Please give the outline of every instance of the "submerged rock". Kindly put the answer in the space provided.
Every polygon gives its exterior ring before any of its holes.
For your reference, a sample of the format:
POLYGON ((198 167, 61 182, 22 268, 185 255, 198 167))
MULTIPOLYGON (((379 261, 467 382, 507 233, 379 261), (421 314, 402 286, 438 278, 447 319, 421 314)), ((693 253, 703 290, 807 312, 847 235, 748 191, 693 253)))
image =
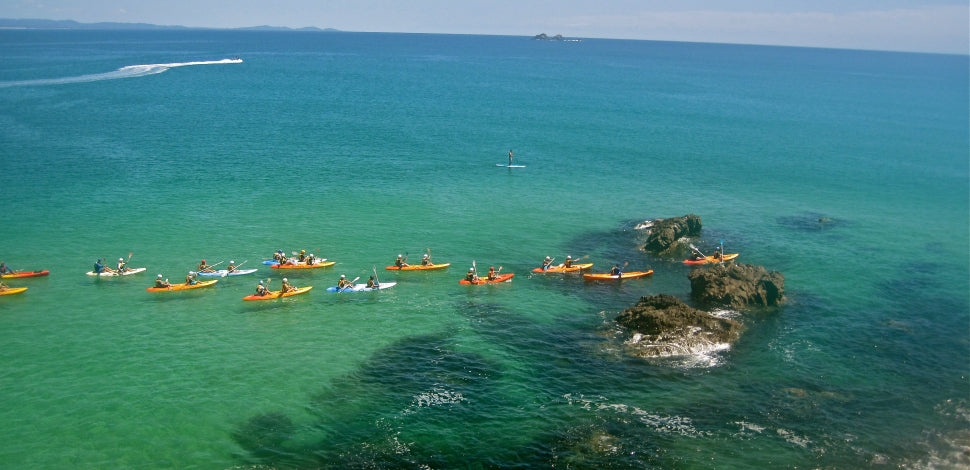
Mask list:
POLYGON ((743 264, 719 264, 712 267, 693 270, 688 276, 691 284, 691 294, 693 298, 704 305, 715 306, 726 306, 738 309, 752 306, 763 307, 775 306, 784 302, 784 277, 781 273, 767 270, 763 267, 743 264))
POLYGON ((680 239, 688 237, 695 237, 700 235, 702 224, 700 216, 689 214, 681 217, 658 219, 638 225, 646 228, 649 232, 644 248, 646 251, 661 255, 680 250, 680 239))
POLYGON ((624 310, 617 318, 616 322, 634 334, 628 343, 636 355, 646 357, 658 357, 704 353, 731 343, 738 338, 744 326, 732 319, 717 317, 709 313, 692 308, 676 297, 665 294, 641 297, 635 305, 624 310))

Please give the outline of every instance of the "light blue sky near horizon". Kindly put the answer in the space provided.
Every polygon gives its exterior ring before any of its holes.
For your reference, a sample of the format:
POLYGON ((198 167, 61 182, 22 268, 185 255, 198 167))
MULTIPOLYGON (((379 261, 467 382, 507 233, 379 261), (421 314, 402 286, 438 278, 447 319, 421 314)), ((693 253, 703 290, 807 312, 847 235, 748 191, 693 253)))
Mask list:
POLYGON ((559 34, 571 37, 633 39, 752 44, 970 54, 970 6, 966 0, 780 0, 738 0, 729 2, 713 0, 601 0, 597 2, 577 0, 302 0, 170 0, 161 3, 136 0, 10 0, 0 4, 0 17, 69 20, 84 22, 130 22, 199 27, 228 28, 267 25, 299 28, 308 26, 366 32, 453 33, 510 35, 559 34))

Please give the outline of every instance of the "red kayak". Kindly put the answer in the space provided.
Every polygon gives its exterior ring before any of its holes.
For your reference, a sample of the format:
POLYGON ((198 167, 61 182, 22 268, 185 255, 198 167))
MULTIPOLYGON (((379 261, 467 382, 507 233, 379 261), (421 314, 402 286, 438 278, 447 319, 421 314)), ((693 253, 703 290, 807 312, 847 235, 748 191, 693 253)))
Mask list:
POLYGON ((12 273, 7 273, 0 275, 0 278, 8 279, 9 278, 19 278, 40 277, 49 275, 49 270, 40 270, 36 271, 16 271, 12 273))
POLYGON ((481 277, 476 281, 469 281, 465 279, 461 279, 458 284, 465 285, 469 285, 492 284, 506 282, 511 282, 511 280, 514 276, 514 273, 506 273, 504 274, 497 274, 494 279, 490 280, 485 277, 481 277))

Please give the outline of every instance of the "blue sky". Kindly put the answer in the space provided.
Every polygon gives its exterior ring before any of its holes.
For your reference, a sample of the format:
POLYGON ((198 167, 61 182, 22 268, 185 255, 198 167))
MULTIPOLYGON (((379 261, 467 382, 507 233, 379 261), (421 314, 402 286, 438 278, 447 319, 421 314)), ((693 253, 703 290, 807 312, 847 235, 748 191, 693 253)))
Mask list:
POLYGON ((89 0, 7 0, 0 4, 0 17, 17 18, 72 19, 81 22, 135 22, 202 27, 238 27, 262 25, 298 27, 309 26, 354 31, 520 35, 529 36, 543 32, 574 37, 584 37, 764 44, 970 54, 970 7, 967 0, 719 0, 417 0, 89 0))

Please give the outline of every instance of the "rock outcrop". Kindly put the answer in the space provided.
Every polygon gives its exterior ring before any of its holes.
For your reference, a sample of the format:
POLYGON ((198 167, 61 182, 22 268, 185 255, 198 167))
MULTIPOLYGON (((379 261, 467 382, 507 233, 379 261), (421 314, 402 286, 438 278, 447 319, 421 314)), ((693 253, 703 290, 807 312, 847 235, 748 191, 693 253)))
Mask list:
POLYGON ((633 354, 644 357, 659 357, 700 353, 716 349, 723 345, 732 343, 738 338, 743 328, 739 322, 728 318, 723 318, 692 308, 676 297, 664 294, 640 298, 637 304, 624 310, 617 318, 616 322, 632 333, 632 339, 626 343, 633 349, 633 354))
POLYGON ((775 306, 784 302, 784 275, 775 271, 768 272, 765 267, 741 264, 721 264, 708 268, 701 268, 691 271, 688 276, 691 284, 691 295, 698 303, 708 306, 722 306, 738 309, 754 306, 759 307, 775 306))
POLYGON ((686 237, 696 237, 700 235, 702 224, 700 216, 689 214, 681 217, 652 220, 652 224, 641 224, 645 226, 649 226, 647 239, 643 250, 660 255, 670 254, 682 248, 679 240, 686 237))

